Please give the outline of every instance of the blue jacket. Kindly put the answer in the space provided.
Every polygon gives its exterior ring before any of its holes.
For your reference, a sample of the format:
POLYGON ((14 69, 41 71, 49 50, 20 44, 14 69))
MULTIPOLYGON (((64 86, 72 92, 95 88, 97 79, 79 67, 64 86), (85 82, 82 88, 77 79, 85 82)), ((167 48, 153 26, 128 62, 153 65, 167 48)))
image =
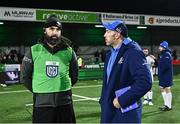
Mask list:
POLYGON ((143 95, 151 89, 152 83, 150 72, 148 68, 146 59, 143 52, 142 51, 138 44, 130 39, 124 38, 129 42, 126 44, 123 43, 119 51, 111 71, 108 82, 107 81, 107 71, 106 73, 109 58, 111 54, 110 50, 107 54, 105 63, 104 72, 102 91, 100 100, 101 110, 101 123, 140 123, 141 121, 141 102, 140 100, 143 95), (126 92, 122 95, 118 97, 118 100, 122 108, 124 108, 136 102, 137 102, 139 103, 139 107, 135 109, 125 113, 121 113, 121 111, 120 110, 115 108, 113 104, 113 100, 115 97, 115 91, 123 88, 131 85, 131 89, 126 92))
POLYGON ((171 51, 167 49, 168 50, 163 50, 161 53, 159 60, 158 69, 158 73, 159 85, 163 87, 168 87, 173 85, 173 73, 172 60, 171 51))

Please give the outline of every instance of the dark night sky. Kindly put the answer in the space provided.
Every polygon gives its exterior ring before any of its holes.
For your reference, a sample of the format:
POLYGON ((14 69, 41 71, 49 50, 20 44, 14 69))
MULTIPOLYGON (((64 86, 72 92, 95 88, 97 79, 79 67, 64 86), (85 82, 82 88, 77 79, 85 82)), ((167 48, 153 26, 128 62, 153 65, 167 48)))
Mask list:
POLYGON ((103 12, 122 13, 136 14, 159 15, 178 16, 180 16, 180 0, 107 0, 58 0, 10 0, 4 0, 0 2, 0 6, 13 7, 35 8, 64 10, 75 10, 84 11, 103 12))

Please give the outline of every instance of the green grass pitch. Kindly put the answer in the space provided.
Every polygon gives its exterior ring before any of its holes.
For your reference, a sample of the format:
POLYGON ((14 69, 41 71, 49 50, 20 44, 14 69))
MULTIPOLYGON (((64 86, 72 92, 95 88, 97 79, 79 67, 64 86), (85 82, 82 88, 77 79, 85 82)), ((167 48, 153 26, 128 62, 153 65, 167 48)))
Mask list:
MULTIPOLYGON (((7 87, 0 87, 0 123, 31 123, 32 106, 28 104, 32 104, 32 94, 26 90, 26 88, 21 84, 17 84, 15 85, 11 85, 7 87)), ((74 106, 76 117, 77 123, 99 123, 100 111, 100 107, 98 101, 101 91, 102 81, 100 80, 89 80, 87 81, 78 81, 78 82, 73 88, 73 96, 74 106)), ((159 106, 163 105, 163 100, 159 90, 157 78, 155 77, 156 80, 153 84, 153 101, 154 105, 152 106, 143 106, 142 117, 142 123, 180 123, 180 90, 180 75, 176 76, 174 76, 174 84, 172 88, 173 98, 173 110, 164 112, 159 111, 158 108, 159 106)))

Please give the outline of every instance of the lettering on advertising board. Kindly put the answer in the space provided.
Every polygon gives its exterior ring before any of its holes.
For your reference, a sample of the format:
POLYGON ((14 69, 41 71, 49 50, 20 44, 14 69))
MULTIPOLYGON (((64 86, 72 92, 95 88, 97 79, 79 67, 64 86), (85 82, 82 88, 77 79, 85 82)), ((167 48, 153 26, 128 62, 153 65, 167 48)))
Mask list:
POLYGON ((11 8, 0 8, 0 19, 5 20, 12 20, 27 21, 35 21, 36 14, 34 9, 27 9, 11 8))
POLYGON ((45 20, 52 14, 56 15, 58 19, 59 19, 63 22, 68 22, 83 23, 98 23, 99 21, 99 15, 96 13, 82 12, 78 11, 80 12, 74 11, 49 11, 41 10, 37 10, 36 13, 36 17, 37 21, 43 21, 45 20))
POLYGON ((175 17, 161 16, 145 16, 145 24, 148 25, 155 25, 170 26, 180 26, 180 17, 175 17))
POLYGON ((139 24, 139 15, 129 14, 120 14, 106 13, 102 13, 101 19, 103 22, 107 22, 112 21, 118 19, 122 20, 123 21, 127 24, 139 24))

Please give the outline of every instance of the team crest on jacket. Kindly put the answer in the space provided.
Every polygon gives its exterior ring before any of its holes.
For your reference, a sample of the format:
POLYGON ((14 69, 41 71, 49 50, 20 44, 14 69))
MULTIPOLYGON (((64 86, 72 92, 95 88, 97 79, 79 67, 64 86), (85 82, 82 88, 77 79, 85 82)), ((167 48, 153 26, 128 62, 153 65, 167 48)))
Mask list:
POLYGON ((125 58, 121 57, 118 62, 118 64, 122 64, 124 60, 124 59, 125 58))
POLYGON ((59 62, 51 61, 46 61, 46 74, 48 77, 53 78, 57 76, 58 75, 58 71, 60 70, 58 70, 59 66, 59 62))

